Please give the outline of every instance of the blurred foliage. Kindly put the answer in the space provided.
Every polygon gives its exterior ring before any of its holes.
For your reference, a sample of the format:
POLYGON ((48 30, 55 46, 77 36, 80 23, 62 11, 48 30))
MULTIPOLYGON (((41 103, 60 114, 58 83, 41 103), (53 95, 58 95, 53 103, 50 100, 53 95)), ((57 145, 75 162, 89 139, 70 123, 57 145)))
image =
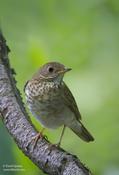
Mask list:
MULTIPOLYGON (((80 108, 83 118, 83 122, 95 137, 95 142, 93 143, 87 144, 83 142, 68 129, 65 134, 64 139, 61 146, 68 151, 80 157, 81 161, 85 163, 92 171, 96 175, 119 175, 119 141, 118 137, 119 127, 119 74, 119 0, 82 0, 67 0, 63 1, 53 0, 48 1, 44 0, 8 0, 0 0, 0 22, 8 44, 11 50, 10 56, 10 60, 17 73, 16 79, 18 87, 21 91, 24 99, 23 87, 25 83, 42 64, 53 60, 61 62, 69 67, 73 68, 72 72, 66 75, 65 80, 73 93, 80 108)), ((24 166, 26 175, 35 175, 39 174, 38 168, 27 158, 23 154, 17 147, 12 139, 8 134, 1 122, 0 127, 0 174, 4 175, 5 174, 11 175, 11 172, 3 172, 2 168, 3 164, 18 164, 24 166)), ((47 130, 46 132, 49 138, 53 143, 57 142, 57 138, 60 134, 61 128, 54 131, 47 130)), ((22 175, 25 173, 21 171, 17 172, 12 172, 12 174, 18 175, 22 175)), ((32 119, 39 130, 40 126, 39 123, 32 119)), ((40 174, 43 175, 42 171, 40 174)))

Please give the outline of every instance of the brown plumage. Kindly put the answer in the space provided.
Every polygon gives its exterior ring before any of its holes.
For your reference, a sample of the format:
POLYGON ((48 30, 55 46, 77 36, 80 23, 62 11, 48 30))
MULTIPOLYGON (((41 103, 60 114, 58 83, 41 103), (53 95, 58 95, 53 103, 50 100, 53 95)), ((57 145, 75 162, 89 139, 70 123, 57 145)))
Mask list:
MULTIPOLYGON (((63 80, 64 74, 70 70, 72 70, 59 63, 55 62, 51 62, 42 66, 39 70, 32 78, 32 79, 27 82, 25 86, 25 93, 27 101, 27 103, 30 109, 33 114, 40 122, 44 127, 54 129, 59 127, 63 125, 68 127, 77 135, 82 139, 87 142, 93 141, 94 139, 88 131, 83 125, 81 121, 81 116, 75 100, 71 92, 64 82, 63 80)), ((64 128, 60 139, 60 143, 64 132, 64 128)))

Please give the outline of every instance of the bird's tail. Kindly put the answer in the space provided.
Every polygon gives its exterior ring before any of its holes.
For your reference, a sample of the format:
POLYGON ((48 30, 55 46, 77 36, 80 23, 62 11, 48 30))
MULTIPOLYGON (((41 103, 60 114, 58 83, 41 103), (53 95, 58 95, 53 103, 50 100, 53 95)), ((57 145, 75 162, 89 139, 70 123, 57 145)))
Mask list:
POLYGON ((81 122, 76 120, 77 121, 75 121, 69 126, 71 130, 83 140, 87 142, 94 141, 94 138, 93 137, 89 132, 84 126, 81 122))

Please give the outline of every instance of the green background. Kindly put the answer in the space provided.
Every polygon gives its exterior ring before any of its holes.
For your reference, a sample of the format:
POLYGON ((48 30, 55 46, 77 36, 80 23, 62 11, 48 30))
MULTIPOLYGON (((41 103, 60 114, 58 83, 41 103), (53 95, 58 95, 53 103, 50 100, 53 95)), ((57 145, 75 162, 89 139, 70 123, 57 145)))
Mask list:
MULTIPOLYGON (((81 113, 82 114, 83 122, 93 135, 95 138, 95 142, 88 144, 82 141, 73 133, 68 129, 67 129, 62 142, 62 147, 71 153, 77 155, 83 163, 85 163, 95 175, 119 175, 119 99, 119 18, 119 0, 46 0, 0 0, 0 24, 11 51, 9 55, 11 64, 16 70, 17 85, 21 92, 24 99, 23 87, 25 83, 41 65, 49 61, 58 61, 74 69, 65 76, 65 81, 70 88, 75 97, 81 113)), ((35 165, 26 157, 23 154, 18 148, 0 121, 0 175, 8 174, 9 175, 35 175, 39 174, 43 175, 35 165), (25 172, 20 171, 10 172, 3 171, 3 165, 7 165, 21 165, 25 170, 25 172)), ((46 133, 49 139, 54 143, 56 143, 62 128, 59 129, 54 131, 47 130, 46 133)), ((34 124, 40 129, 40 124, 31 117, 34 124)))

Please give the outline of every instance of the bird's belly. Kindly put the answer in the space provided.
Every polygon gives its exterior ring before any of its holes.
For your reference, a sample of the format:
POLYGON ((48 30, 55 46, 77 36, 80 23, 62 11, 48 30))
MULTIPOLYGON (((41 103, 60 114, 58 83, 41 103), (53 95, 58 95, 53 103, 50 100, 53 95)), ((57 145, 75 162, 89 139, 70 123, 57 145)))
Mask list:
POLYGON ((60 103, 60 100, 56 101, 58 100, 54 100, 49 102, 48 101, 44 102, 36 101, 31 105, 33 106, 30 106, 30 109, 35 117, 37 118, 44 127, 54 129, 60 127, 60 126, 65 124, 70 123, 73 118, 73 113, 71 113, 71 111, 65 106, 66 105, 62 103, 62 100, 60 103))

